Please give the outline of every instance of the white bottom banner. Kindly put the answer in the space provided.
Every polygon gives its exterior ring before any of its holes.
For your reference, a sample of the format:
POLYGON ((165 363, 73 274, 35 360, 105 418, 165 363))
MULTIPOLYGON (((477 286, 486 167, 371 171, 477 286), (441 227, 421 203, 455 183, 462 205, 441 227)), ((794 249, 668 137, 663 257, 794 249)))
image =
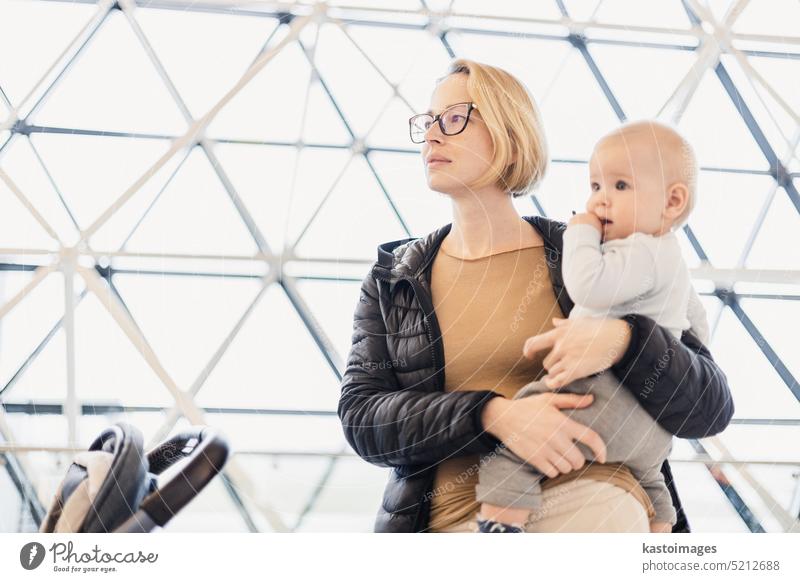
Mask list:
POLYGON ((525 534, 508 536, 444 534, 181 534, 159 533, 153 535, 131 534, 0 534, 0 580, 98 579, 107 580, 181 580, 190 575, 200 580, 218 579, 222 582, 257 579, 325 579, 346 576, 348 580, 428 581, 433 579, 496 580, 500 576, 537 580, 637 580, 660 579, 683 580, 800 580, 800 534, 692 534, 688 535, 650 534, 525 534))

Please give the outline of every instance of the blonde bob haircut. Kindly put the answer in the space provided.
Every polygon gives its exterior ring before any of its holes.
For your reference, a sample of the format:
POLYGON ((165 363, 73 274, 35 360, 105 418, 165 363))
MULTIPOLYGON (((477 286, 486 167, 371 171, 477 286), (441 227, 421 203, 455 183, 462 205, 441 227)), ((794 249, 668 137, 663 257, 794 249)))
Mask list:
POLYGON ((480 188, 495 183, 514 196, 520 196, 532 189, 540 182, 546 170, 548 159, 547 145, 541 120, 533 99, 526 87, 514 76, 500 68, 466 59, 458 59, 451 62, 446 75, 438 80, 439 82, 453 74, 467 74, 466 89, 487 127, 493 143, 493 159, 489 170, 474 186, 480 188))

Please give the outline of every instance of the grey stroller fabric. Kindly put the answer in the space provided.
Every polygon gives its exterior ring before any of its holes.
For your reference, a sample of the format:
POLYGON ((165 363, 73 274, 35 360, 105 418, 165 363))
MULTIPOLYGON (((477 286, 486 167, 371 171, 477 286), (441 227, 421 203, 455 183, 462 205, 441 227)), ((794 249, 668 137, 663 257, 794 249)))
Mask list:
POLYGON ((69 533, 80 531, 84 519, 91 509, 93 501, 96 497, 111 468, 113 457, 112 453, 100 452, 82 452, 76 455, 66 477, 56 494, 57 501, 52 510, 47 516, 40 530, 42 532, 69 533))
POLYGON ((60 486, 51 507, 40 528, 40 532, 79 533, 110 533, 133 514, 152 485, 151 480, 147 478, 148 463, 143 452, 143 436, 136 427, 120 422, 104 431, 92 444, 89 450, 76 454, 64 480, 60 486))

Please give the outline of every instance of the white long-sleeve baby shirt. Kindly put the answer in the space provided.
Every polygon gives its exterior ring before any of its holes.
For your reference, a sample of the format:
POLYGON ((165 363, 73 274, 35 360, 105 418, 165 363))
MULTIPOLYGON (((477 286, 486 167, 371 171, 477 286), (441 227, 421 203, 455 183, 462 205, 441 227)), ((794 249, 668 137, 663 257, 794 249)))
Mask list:
POLYGON ((569 317, 618 317, 633 313, 647 316, 680 338, 683 331, 690 328, 705 345, 708 341, 708 326, 705 311, 691 283, 688 269, 683 259, 676 235, 672 232, 657 236, 637 232, 625 238, 601 242, 601 233, 594 227, 587 224, 569 225, 564 235, 562 270, 565 286, 575 305, 569 317))

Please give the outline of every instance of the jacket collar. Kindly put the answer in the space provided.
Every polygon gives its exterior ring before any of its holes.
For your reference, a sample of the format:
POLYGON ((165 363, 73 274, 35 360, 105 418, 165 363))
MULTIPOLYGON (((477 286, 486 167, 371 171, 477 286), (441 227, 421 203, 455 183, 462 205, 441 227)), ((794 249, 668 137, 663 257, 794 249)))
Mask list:
MULTIPOLYGON (((441 243, 452 227, 452 222, 420 238, 408 238, 387 242, 378 246, 378 259, 374 266, 372 271, 374 275, 392 282, 411 277, 421 279, 423 274, 435 255, 441 243)), ((542 237, 547 251, 548 262, 558 263, 562 246, 563 234, 566 227, 564 223, 539 216, 523 216, 542 237)))

